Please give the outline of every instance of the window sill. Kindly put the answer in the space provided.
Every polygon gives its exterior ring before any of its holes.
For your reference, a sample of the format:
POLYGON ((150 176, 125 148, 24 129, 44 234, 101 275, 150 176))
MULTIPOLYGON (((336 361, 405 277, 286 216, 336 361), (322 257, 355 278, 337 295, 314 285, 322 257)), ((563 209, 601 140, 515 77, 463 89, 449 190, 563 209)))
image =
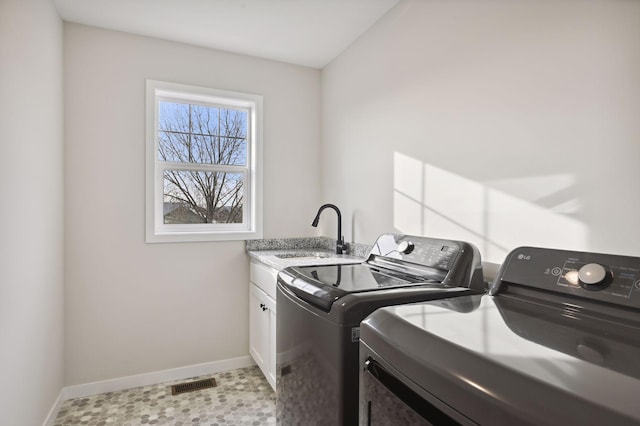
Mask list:
POLYGON ((221 232, 217 232, 206 233, 200 232, 170 232, 162 233, 148 232, 146 236, 146 243, 168 243, 191 242, 205 242, 228 241, 235 241, 251 239, 262 239, 262 231, 239 231, 221 232))

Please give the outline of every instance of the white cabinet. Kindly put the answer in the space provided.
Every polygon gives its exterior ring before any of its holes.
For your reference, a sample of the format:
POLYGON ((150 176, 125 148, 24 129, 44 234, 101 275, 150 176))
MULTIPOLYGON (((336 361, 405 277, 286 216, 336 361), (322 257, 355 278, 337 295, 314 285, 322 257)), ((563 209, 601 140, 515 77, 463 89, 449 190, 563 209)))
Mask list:
POLYGON ((276 319, 276 304, 275 299, 277 275, 277 270, 259 262, 252 261, 250 269, 250 281, 249 320, 250 324, 249 337, 250 353, 275 391, 276 319))

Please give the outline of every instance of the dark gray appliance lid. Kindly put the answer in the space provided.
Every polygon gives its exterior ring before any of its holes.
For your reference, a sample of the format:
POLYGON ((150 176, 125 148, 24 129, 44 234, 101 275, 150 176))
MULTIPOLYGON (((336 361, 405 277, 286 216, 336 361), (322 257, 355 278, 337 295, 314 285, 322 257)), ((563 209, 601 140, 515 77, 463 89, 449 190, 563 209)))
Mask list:
POLYGON ((383 234, 376 241, 366 261, 361 264, 351 265, 333 265, 294 267, 287 268, 280 273, 280 282, 299 298, 328 312, 336 301, 350 294, 368 292, 379 290, 420 286, 436 286, 440 288, 463 287, 481 291, 484 289, 480 256, 478 251, 473 245, 464 242, 398 234, 383 234))
POLYGON ((302 299, 322 308, 328 310, 335 301, 351 293, 355 293, 385 289, 398 288, 429 284, 442 286, 440 283, 446 274, 441 271, 434 270, 429 276, 418 277, 407 275, 398 274, 391 270, 384 270, 364 263, 360 264, 309 266, 287 268, 286 272, 294 278, 286 281, 288 288, 302 299))
POLYGON ((603 321, 599 318, 568 312, 564 309, 509 297, 474 295, 436 301, 381 308, 362 321, 360 336, 362 344, 401 372, 405 379, 428 391, 467 417, 480 424, 521 424, 544 425, 571 424, 596 425, 606 424, 627 425, 640 423, 637 397, 640 393, 640 370, 637 366, 640 355, 640 329, 621 322, 603 321))

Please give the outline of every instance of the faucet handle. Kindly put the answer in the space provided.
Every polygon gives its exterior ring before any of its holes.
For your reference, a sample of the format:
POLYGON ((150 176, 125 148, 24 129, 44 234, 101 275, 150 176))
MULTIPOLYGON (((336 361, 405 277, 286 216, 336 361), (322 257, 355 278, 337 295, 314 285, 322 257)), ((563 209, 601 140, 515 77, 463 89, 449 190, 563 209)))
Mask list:
POLYGON ((336 242, 336 253, 339 254, 343 254, 343 252, 347 250, 348 246, 347 243, 344 242, 344 237, 340 237, 342 238, 336 242))

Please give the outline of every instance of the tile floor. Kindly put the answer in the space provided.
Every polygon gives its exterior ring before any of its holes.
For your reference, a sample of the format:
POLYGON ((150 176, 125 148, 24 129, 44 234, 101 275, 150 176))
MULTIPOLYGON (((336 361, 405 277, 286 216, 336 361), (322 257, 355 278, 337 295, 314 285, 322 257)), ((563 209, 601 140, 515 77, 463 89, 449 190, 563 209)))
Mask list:
POLYGON ((254 366, 190 379, 136 388, 65 401, 55 421, 55 426, 74 425, 106 426, 159 425, 190 426, 275 425, 275 394, 257 366, 254 366), (202 379, 214 377, 217 383, 217 387, 172 396, 170 386, 177 383, 202 379))

